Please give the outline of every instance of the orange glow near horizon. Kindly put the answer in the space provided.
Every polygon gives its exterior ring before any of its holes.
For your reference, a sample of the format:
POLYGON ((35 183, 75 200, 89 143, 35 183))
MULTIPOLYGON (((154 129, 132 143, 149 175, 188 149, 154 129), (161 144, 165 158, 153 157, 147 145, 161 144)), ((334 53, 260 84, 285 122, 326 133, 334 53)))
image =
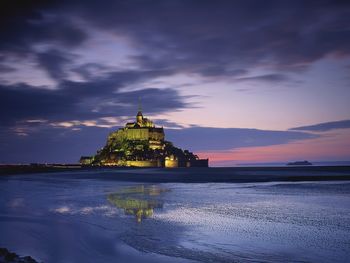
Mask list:
POLYGON ((345 159, 350 160, 350 129, 346 129, 346 130, 323 133, 321 133, 319 138, 304 140, 299 140, 291 142, 287 144, 256 147, 247 147, 239 148, 228 151, 207 151, 199 152, 198 155, 202 158, 209 158, 211 166, 221 166, 229 163, 232 165, 242 163, 276 162, 286 162, 299 160, 320 161, 340 161, 345 159))

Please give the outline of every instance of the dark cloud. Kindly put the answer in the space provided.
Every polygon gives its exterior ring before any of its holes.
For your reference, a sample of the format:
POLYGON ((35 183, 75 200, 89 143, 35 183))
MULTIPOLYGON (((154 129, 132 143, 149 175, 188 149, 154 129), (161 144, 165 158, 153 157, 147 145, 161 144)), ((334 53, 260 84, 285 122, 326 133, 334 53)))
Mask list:
POLYGON ((75 130, 64 128, 54 128, 49 126, 45 126, 27 136, 20 136, 10 130, 0 130, 0 163, 30 163, 34 162, 69 163, 77 163, 81 155, 91 155, 95 153, 97 149, 101 148, 106 143, 106 139, 110 130, 105 128, 93 127, 86 127, 80 130, 75 130))
POLYGON ((177 145, 196 151, 227 150, 243 147, 248 147, 265 146, 283 144, 296 140, 301 140, 305 139, 316 138, 317 136, 309 133, 293 131, 273 131, 253 129, 233 128, 223 128, 201 127, 190 127, 192 128, 174 129, 170 129, 166 130, 166 135, 168 139, 172 141, 177 145))
POLYGON ((78 46, 87 40, 89 28, 107 31, 130 38, 139 55, 132 57, 141 67, 150 70, 166 69, 175 72, 192 72, 211 77, 216 76, 232 77, 246 74, 254 67, 266 66, 275 71, 305 69, 307 65, 328 55, 334 54, 344 56, 350 54, 350 5, 348 1, 331 1, 327 0, 311 1, 279 1, 271 0, 262 2, 258 0, 240 1, 202 1, 198 0, 158 1, 118 1, 106 0, 103 5, 98 1, 55 1, 4 1, 0 32, 1 38, 0 50, 4 52, 30 52, 33 44, 49 44, 59 46, 78 46))
POLYGON ((67 77, 65 66, 71 64, 74 57, 73 55, 69 55, 66 53, 56 49, 51 49, 44 52, 40 52, 36 54, 39 65, 41 67, 46 71, 51 78, 55 80, 59 80, 63 79, 67 77))
POLYGON ((1 119, 0 121, 2 125, 14 125, 18 121, 24 120, 28 118, 43 118, 54 117, 66 113, 72 112, 75 104, 77 102, 77 98, 68 96, 65 96, 59 92, 38 87, 36 88, 26 84, 17 84, 13 85, 0 85, 0 111, 7 114, 1 114, 1 119))
POLYGON ((350 128, 350 120, 340 120, 342 121, 337 121, 322 123, 313 125, 297 127, 289 129, 292 130, 299 131, 297 130, 304 131, 320 131, 318 132, 329 131, 335 129, 345 129, 350 128))
POLYGON ((85 63, 87 64, 80 65, 71 69, 71 71, 77 73, 78 75, 86 80, 88 80, 98 76, 102 75, 107 72, 112 70, 110 67, 106 66, 96 63, 85 63))
POLYGON ((349 3, 345 1, 222 1, 157 1, 111 1, 103 6, 97 1, 91 1, 84 6, 74 5, 69 7, 95 26, 109 30, 132 38, 139 49, 146 54, 137 58, 145 67, 154 68, 164 67, 210 75, 230 75, 232 71, 256 66, 267 65, 276 69, 292 70, 303 68, 307 65, 330 54, 336 54, 349 55, 350 51, 350 10, 349 3))
POLYGON ((262 82, 260 81, 269 82, 280 82, 289 80, 289 79, 286 75, 282 74, 265 74, 267 75, 263 75, 247 77, 236 78, 235 80, 238 81, 257 81, 262 82))
POLYGON ((0 65, 0 73, 6 73, 15 71, 15 67, 14 69, 13 67, 1 64, 0 65))
POLYGON ((147 112, 152 113, 160 113, 168 111, 172 111, 191 106, 186 103, 186 97, 180 95, 176 90, 169 88, 158 89, 156 88, 146 88, 134 91, 124 91, 120 90, 127 85, 140 82, 159 72, 137 72, 131 71, 129 72, 112 72, 103 77, 93 79, 83 82, 67 81, 61 81, 57 88, 50 90, 44 87, 35 87, 25 84, 0 85, 0 111, 7 113, 1 115, 0 121, 2 125, 13 125, 17 122, 23 121, 29 119, 43 119, 51 121, 78 120, 87 120, 97 118, 115 116, 127 116, 136 111, 137 107, 138 98, 141 98, 143 105, 147 112))
POLYGON ((348 1, 332 1, 328 0, 310 1, 261 1, 257 0, 241 1, 202 1, 198 0, 160 1, 115 1, 109 0, 102 4, 98 1, 57 1, 14 1, 4 1, 0 32, 1 38, 0 50, 5 51, 28 52, 32 45, 40 43, 68 46, 78 46, 86 40, 88 28, 92 27, 129 37, 141 55, 133 57, 144 69, 170 69, 177 72, 182 71, 198 73, 207 76, 232 76, 249 71, 252 67, 267 66, 273 70, 289 70, 304 69, 307 65, 328 55, 350 55, 350 5, 348 1), (78 24, 78 20, 84 22, 78 24), (84 23, 85 29, 81 28, 84 23))
POLYGON ((59 13, 60 1, 26 1, 16 0, 10 1, 6 0, 0 2, 0 35, 1 39, 0 46, 0 53, 21 56, 30 56, 33 51, 33 45, 38 44, 51 44, 66 47, 70 47, 79 45, 87 39, 87 35, 84 30, 77 26, 76 23, 72 22, 72 18, 63 14, 59 13))

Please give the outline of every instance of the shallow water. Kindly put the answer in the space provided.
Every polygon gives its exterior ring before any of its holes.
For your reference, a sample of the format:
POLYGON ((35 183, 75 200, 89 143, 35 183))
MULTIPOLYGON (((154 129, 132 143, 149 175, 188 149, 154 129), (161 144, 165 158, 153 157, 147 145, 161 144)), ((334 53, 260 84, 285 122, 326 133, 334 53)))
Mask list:
POLYGON ((78 179, 74 174, 62 176, 58 174, 50 175, 22 175, 0 178, 0 247, 5 247, 21 255, 29 255, 44 262, 214 262, 346 262, 350 256, 350 182, 252 183, 237 184, 229 183, 186 184, 180 183, 150 184, 122 182, 109 179, 100 180, 99 174, 83 179, 78 179))

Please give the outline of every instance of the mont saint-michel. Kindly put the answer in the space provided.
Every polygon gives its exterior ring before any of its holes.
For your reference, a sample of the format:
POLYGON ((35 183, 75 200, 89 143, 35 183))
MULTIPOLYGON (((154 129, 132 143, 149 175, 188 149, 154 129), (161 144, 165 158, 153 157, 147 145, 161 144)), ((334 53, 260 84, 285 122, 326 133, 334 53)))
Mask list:
POLYGON ((174 146, 172 142, 165 140, 164 127, 156 127, 154 123, 149 119, 144 117, 140 108, 136 116, 136 121, 126 123, 125 127, 119 129, 109 134, 106 145, 93 156, 81 156, 80 163, 85 166, 110 166, 133 167, 165 167, 169 168, 184 167, 208 167, 208 159, 199 159, 199 157, 188 150, 183 150, 174 146))

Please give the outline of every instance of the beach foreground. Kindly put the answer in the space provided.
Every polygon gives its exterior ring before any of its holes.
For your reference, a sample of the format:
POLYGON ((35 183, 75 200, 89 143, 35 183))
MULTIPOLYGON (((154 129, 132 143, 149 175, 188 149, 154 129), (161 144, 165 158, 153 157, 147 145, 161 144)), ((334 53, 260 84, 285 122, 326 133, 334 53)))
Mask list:
POLYGON ((196 173, 188 178, 198 178, 201 172, 202 176, 211 178, 215 170, 217 178, 230 178, 230 167, 221 169, 168 170, 160 169, 127 169, 116 172, 108 170, 55 173, 29 174, 0 177, 0 230, 1 236, 0 245, 20 255, 29 255, 39 262, 220 262, 345 262, 350 255, 349 247, 350 239, 350 181, 326 181, 292 182, 292 177, 313 176, 348 176, 346 171, 333 172, 329 171, 310 172, 291 170, 285 172, 256 170, 237 173, 236 182, 200 183, 163 182, 137 181, 141 176, 169 177, 182 178, 191 173, 196 173), (275 177, 270 180, 261 181, 270 175, 275 177), (290 178, 284 182, 275 178, 290 178), (126 182, 123 178, 133 178, 126 182))

